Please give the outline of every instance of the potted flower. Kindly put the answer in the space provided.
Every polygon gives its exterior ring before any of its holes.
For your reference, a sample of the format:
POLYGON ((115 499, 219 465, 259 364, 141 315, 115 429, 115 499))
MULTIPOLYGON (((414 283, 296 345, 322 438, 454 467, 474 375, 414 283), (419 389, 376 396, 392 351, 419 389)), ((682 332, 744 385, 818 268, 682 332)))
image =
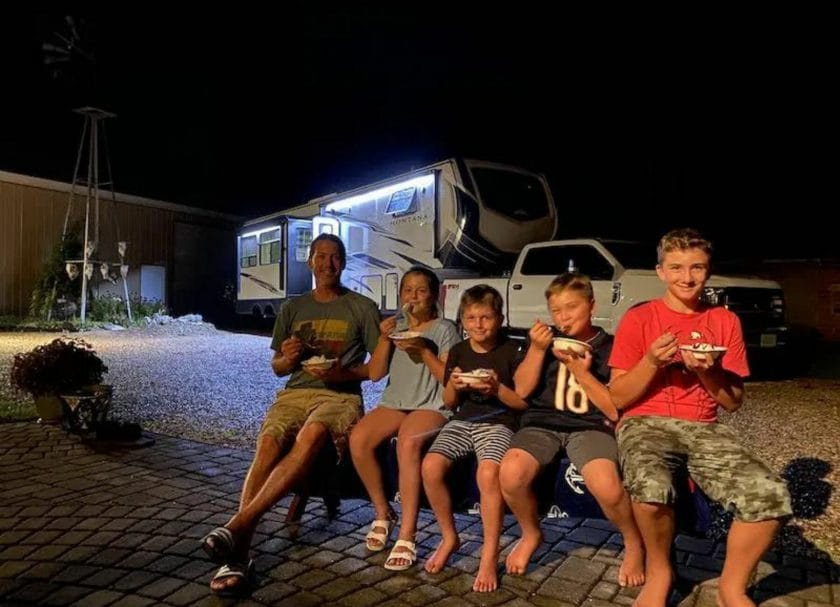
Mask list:
POLYGON ((64 394, 75 393, 86 388, 100 383, 108 369, 93 349, 91 345, 81 339, 60 337, 47 344, 38 346, 28 352, 16 354, 11 369, 11 385, 20 391, 28 392, 34 400, 38 413, 44 422, 56 422, 61 419, 64 410, 60 396, 64 394))

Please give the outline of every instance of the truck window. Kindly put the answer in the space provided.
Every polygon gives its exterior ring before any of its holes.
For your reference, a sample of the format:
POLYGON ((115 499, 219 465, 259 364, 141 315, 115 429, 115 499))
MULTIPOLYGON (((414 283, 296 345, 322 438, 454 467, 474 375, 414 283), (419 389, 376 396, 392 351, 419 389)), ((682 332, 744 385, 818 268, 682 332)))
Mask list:
POLYGON ((472 167, 472 173, 477 185, 482 202, 488 208, 519 221, 524 221, 542 218, 549 215, 548 199, 542 183, 535 177, 511 171, 505 171, 489 168, 472 167))
POLYGON ((612 265, 595 249, 588 245, 565 245, 554 247, 542 247, 531 249, 523 262, 521 271, 522 275, 539 275, 554 276, 569 271, 576 271, 586 274, 593 280, 613 280, 614 271, 612 265))

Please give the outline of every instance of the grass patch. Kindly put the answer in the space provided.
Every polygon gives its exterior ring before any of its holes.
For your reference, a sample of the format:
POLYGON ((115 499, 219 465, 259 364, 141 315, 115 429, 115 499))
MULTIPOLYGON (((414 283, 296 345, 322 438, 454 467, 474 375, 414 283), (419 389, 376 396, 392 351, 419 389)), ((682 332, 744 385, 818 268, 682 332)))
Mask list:
POLYGON ((31 420, 38 417, 34 403, 27 401, 17 401, 6 398, 0 398, 0 422, 21 421, 31 420))

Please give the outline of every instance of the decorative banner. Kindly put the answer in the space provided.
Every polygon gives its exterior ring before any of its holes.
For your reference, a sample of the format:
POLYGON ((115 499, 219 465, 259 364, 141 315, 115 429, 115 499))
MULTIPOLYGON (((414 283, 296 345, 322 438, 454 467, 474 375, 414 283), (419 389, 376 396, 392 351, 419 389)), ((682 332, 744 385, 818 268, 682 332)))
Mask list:
POLYGON ((74 280, 79 274, 79 268, 77 264, 73 263, 67 263, 65 266, 66 271, 70 280, 74 280))
POLYGON ((97 247, 97 241, 88 241, 85 247, 86 257, 88 258, 92 257, 97 247))
POLYGON ((128 274, 129 270, 129 265, 123 264, 120 268, 120 273, 123 279, 125 280, 128 274))
POLYGON ((103 279, 109 279, 109 267, 107 263, 102 263, 100 267, 100 271, 102 275, 103 279))
POLYGON ((84 265, 84 274, 89 281, 92 277, 94 268, 92 263, 88 263, 84 265))
POLYGON ((129 244, 125 241, 120 241, 116 244, 118 244, 118 251, 121 258, 124 258, 127 248, 127 244, 129 244))

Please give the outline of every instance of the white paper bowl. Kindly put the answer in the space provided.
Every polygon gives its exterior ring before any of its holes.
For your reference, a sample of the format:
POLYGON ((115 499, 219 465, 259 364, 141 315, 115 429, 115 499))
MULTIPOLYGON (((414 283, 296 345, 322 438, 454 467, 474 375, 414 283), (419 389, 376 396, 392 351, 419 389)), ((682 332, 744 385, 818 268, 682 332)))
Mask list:
POLYGON ((587 351, 593 349, 588 343, 570 338, 557 337, 553 339, 553 348, 563 352, 571 354, 572 353, 582 356, 587 351))

